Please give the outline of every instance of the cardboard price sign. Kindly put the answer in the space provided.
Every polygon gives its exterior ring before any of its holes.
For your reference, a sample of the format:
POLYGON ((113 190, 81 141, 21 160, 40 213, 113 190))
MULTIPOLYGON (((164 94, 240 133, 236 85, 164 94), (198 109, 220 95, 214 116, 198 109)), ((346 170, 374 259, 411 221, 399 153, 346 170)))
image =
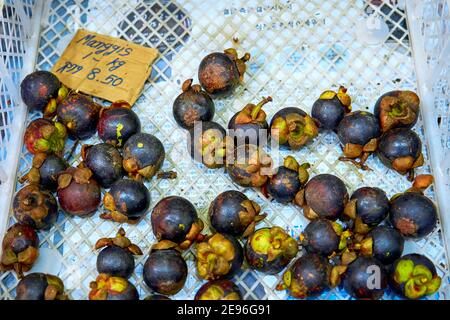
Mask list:
POLYGON ((56 64, 52 67, 52 72, 57 75, 61 82, 71 89, 80 91, 112 102, 123 99, 133 105, 139 96, 151 72, 151 67, 158 54, 156 49, 145 47, 120 39, 81 29, 79 29, 56 64))

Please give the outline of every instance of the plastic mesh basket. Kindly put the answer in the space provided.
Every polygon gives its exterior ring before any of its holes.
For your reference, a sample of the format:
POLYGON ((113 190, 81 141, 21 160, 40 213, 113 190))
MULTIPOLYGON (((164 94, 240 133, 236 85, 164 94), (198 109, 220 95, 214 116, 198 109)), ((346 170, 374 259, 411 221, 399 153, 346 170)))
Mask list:
MULTIPOLYGON (((449 135, 449 64, 448 60, 449 2, 444 0, 410 1, 342 1, 338 0, 290 1, 212 1, 196 0, 182 1, 60 0, 38 1, 8 0, 2 6, 0 20, 0 91, 1 115, 0 120, 1 198, 0 225, 3 232, 13 221, 9 208, 13 192, 22 187, 15 181, 29 169, 32 157, 20 146, 26 123, 40 115, 28 114, 18 95, 18 85, 25 75, 35 69, 51 69, 77 29, 81 27, 158 48, 160 55, 142 95, 134 107, 140 115, 144 131, 154 134, 163 142, 167 154, 164 169, 178 171, 177 180, 153 180, 147 184, 154 203, 167 195, 182 195, 193 203, 204 221, 208 221, 207 212, 210 203, 218 193, 228 189, 239 189, 259 203, 268 217, 261 225, 280 225, 297 237, 308 222, 297 207, 275 203, 266 199, 260 192, 235 186, 222 170, 209 170, 191 160, 186 151, 185 132, 178 128, 172 116, 172 104, 184 80, 196 76, 200 59, 208 53, 234 46, 241 53, 248 50, 252 56, 244 83, 231 98, 216 100, 216 121, 225 126, 231 116, 248 102, 259 100, 262 95, 271 95, 275 101, 265 109, 270 118, 281 107, 296 106, 309 112, 313 103, 323 90, 342 84, 350 89, 354 109, 372 110, 374 102, 382 93, 397 88, 419 90, 423 105, 422 116, 415 128, 424 142, 425 165, 418 172, 433 172, 436 178, 435 187, 426 194, 438 202, 441 214, 441 224, 430 236, 419 241, 407 241, 405 252, 422 252, 435 263, 443 281, 441 290, 429 299, 448 299, 450 294, 448 262, 445 243, 449 243, 450 223, 443 213, 450 212, 449 135)), ((41 258, 32 270, 60 274, 72 299, 86 299, 90 281, 96 278, 94 243, 98 238, 115 234, 120 225, 100 219, 97 214, 87 219, 73 218, 61 213, 57 223, 49 232, 41 232, 41 258)), ((337 160, 341 152, 337 137, 331 133, 321 135, 309 146, 293 154, 300 160, 312 163, 313 174, 328 172, 343 178, 350 192, 363 185, 382 187, 390 197, 410 187, 405 178, 384 167, 376 157, 371 157, 367 164, 374 170, 364 173, 350 165, 337 160)), ((269 276, 245 269, 233 278, 241 288, 246 299, 288 299, 286 292, 273 290, 281 276, 269 276)), ((136 226, 124 226, 130 238, 147 252, 154 240, 148 216, 136 226)), ((185 287, 174 298, 192 298, 202 282, 195 274, 194 258, 190 250, 185 253, 190 271, 185 287)), ((17 280, 13 272, 0 273, 0 298, 14 298, 17 280)), ((149 292, 142 280, 142 266, 147 254, 136 261, 137 267, 131 279, 143 297, 149 292)), ((339 288, 322 294, 318 299, 349 299, 348 295, 339 288)), ((392 292, 386 292, 384 299, 394 299, 392 292)), ((279 158, 288 155, 284 150, 279 158)))

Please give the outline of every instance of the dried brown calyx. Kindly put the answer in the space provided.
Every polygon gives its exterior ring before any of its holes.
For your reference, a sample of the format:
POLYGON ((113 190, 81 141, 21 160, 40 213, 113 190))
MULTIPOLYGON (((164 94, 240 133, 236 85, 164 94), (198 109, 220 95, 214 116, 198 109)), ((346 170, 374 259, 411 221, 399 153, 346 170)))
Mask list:
POLYGON ((243 77, 245 73, 246 69, 246 62, 251 59, 250 58, 250 53, 245 53, 240 59, 238 56, 236 49, 232 48, 231 48, 224 50, 224 53, 234 61, 236 65, 239 75, 239 80, 243 82, 243 77))
POLYGON ((261 209, 259 205, 254 201, 250 200, 246 200, 241 203, 241 205, 244 209, 239 212, 239 219, 242 225, 247 225, 247 227, 242 235, 244 238, 247 237, 255 231, 256 224, 263 220, 267 215, 266 213, 260 214, 261 209))
POLYGON ((114 246, 119 247, 126 250, 132 254, 133 255, 141 255, 143 254, 141 250, 137 245, 132 243, 126 236, 126 234, 123 228, 120 228, 115 238, 102 238, 97 241, 95 245, 95 249, 101 249, 99 248, 114 246))
POLYGON ((400 126, 412 127, 417 120, 419 113, 420 100, 416 93, 411 91, 399 91, 394 94, 388 94, 383 97, 379 105, 379 121, 383 132, 385 132, 392 128, 400 126))
POLYGON ((266 120, 266 114, 262 107, 273 99, 269 96, 261 100, 257 105, 249 103, 239 112, 235 120, 236 124, 261 123, 264 123, 266 120))

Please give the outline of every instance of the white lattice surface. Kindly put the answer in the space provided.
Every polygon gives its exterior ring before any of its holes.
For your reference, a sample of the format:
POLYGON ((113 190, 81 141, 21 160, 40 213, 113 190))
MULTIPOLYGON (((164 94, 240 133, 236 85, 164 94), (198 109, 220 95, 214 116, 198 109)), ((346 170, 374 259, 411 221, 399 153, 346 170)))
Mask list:
MULTIPOLYGON (((258 191, 241 188, 233 184, 223 170, 209 170, 200 164, 193 163, 186 150, 186 133, 177 127, 172 115, 172 102, 180 92, 182 82, 188 78, 197 78, 197 69, 201 59, 208 53, 234 46, 242 54, 247 51, 252 55, 245 78, 245 83, 229 98, 215 101, 216 109, 215 121, 226 126, 230 117, 248 102, 255 102, 262 96, 271 95, 274 101, 265 109, 270 118, 279 108, 294 106, 309 112, 313 103, 323 90, 345 85, 353 99, 353 108, 371 110, 378 95, 395 88, 415 89, 415 78, 404 12, 398 8, 387 4, 376 5, 379 1, 356 1, 324 0, 304 1, 138 1, 116 1, 112 0, 68 1, 46 0, 36 69, 50 69, 77 28, 82 27, 101 33, 122 37, 160 48, 161 54, 152 75, 134 109, 140 116, 144 131, 154 134, 163 142, 167 154, 163 169, 178 171, 177 180, 152 180, 146 184, 151 191, 152 205, 167 195, 180 195, 190 200, 196 207, 201 218, 207 223, 207 211, 210 203, 218 193, 230 189, 239 189, 258 202, 269 217, 260 225, 278 225, 286 228, 296 237, 308 223, 299 209, 291 205, 282 205, 267 199, 258 191), (389 25, 389 39, 372 46, 363 42, 357 35, 357 26, 372 13, 383 18, 389 25)), ((42 268, 54 268, 58 263, 62 263, 59 275, 64 281, 72 299, 86 299, 90 283, 96 276, 95 263, 97 254, 92 248, 98 238, 115 234, 120 225, 99 219, 98 214, 88 219, 73 218, 61 213, 57 223, 49 232, 40 232, 42 247, 46 253, 54 253, 55 260, 38 262, 42 268)), ((410 187, 406 178, 384 167, 377 158, 371 157, 367 163, 374 171, 363 172, 350 165, 336 160, 341 152, 337 138, 333 133, 322 134, 308 147, 293 153, 299 161, 312 163, 312 174, 328 172, 337 175, 345 181, 350 193, 360 186, 379 186, 391 196, 410 187)), ((416 242, 408 241, 404 252, 422 252, 435 262, 444 282, 440 291, 430 299, 449 299, 449 274, 442 233, 440 226, 427 238, 416 242)), ((233 279, 242 288, 245 299, 287 299, 287 293, 274 291, 280 276, 268 276, 245 269, 233 279)), ((142 267, 150 247, 155 242, 148 214, 137 226, 125 226, 126 232, 133 242, 138 243, 146 254, 137 260, 137 266, 131 281, 136 284, 142 298, 149 292, 142 280, 142 267)), ((191 299, 202 282, 195 274, 194 258, 189 250, 185 254, 189 268, 189 277, 183 290, 173 297, 191 299)), ((17 279, 12 272, 0 274, 0 298, 14 298, 17 279)), ((30 167, 31 157, 23 149, 17 176, 21 176, 30 167)), ((319 299, 349 299, 343 290, 337 289, 323 294, 319 299)), ((424 140, 421 121, 414 128, 424 140)), ((429 172, 429 166, 423 166, 418 172, 429 172)), ((426 194, 433 199, 434 193, 432 189, 426 194)), ((387 291, 385 298, 396 298, 387 291)), ((290 153, 283 150, 280 158, 290 153)), ((427 159, 426 142, 423 153, 427 159)), ((39 115, 31 114, 29 120, 39 115)))

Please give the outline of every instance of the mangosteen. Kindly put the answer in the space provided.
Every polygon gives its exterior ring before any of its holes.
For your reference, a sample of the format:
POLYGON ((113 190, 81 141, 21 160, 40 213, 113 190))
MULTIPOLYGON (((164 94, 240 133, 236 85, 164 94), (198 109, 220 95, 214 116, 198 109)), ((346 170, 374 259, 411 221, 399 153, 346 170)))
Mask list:
POLYGON ((218 280, 210 281, 201 286, 197 292, 195 296, 194 300, 242 300, 242 294, 238 286, 234 282, 224 279, 218 280))
POLYGON ((223 167, 225 164, 226 148, 227 139, 226 141, 226 131, 222 126, 215 122, 209 121, 211 122, 197 122, 189 131, 188 149, 193 160, 202 163, 207 167, 213 169, 223 167))
POLYGON ((180 291, 184 286, 187 276, 188 269, 185 261, 180 252, 175 249, 176 244, 163 240, 153 246, 148 258, 145 263, 143 269, 143 277, 146 284, 151 290, 164 295, 173 295, 180 291))
POLYGON ((271 196, 277 201, 281 203, 287 203, 292 202, 300 191, 304 186, 309 178, 309 175, 307 170, 311 166, 307 163, 300 165, 293 156, 289 156, 284 159, 283 166, 279 167, 274 175, 270 176, 266 186, 268 194, 271 196))
POLYGON ((214 118, 215 108, 214 103, 210 96, 197 84, 192 86, 193 79, 187 79, 182 86, 182 93, 178 95, 173 104, 173 115, 178 125, 185 129, 191 129, 196 121, 210 121, 214 118))
POLYGON ((227 171, 232 181, 237 184, 244 187, 255 187, 253 188, 262 187, 267 182, 268 178, 272 173, 272 159, 262 149, 250 144, 237 146, 230 154, 227 155, 227 171))
POLYGON ((89 300, 139 300, 138 292, 135 286, 125 278, 107 275, 108 274, 99 274, 95 281, 91 282, 90 285, 91 290, 89 293, 89 300))
POLYGON ((21 95, 23 102, 27 105, 30 110, 35 110, 42 111, 46 119, 55 116, 57 103, 61 101, 67 96, 68 92, 67 88, 65 87, 53 73, 44 70, 40 70, 27 75, 21 82, 21 95))
POLYGON ((215 280, 226 276, 230 277, 236 273, 241 268, 243 261, 243 251, 239 242, 232 236, 224 234, 216 233, 196 245, 197 272, 200 277, 206 280, 215 280))
POLYGON ((124 229, 120 228, 115 238, 102 238, 97 241, 95 245, 95 249, 105 248, 99 253, 96 263, 98 272, 112 276, 125 278, 129 278, 133 272, 135 267, 134 255, 141 255, 143 254, 141 250, 137 245, 132 243, 126 236, 124 229))
POLYGON ((320 129, 327 130, 335 130, 343 118, 345 114, 351 112, 351 98, 347 93, 347 89, 340 85, 338 92, 330 90, 325 91, 320 95, 319 99, 315 101, 313 105, 311 114, 312 118, 316 120, 320 129))
POLYGON ((342 180, 335 176, 330 174, 319 174, 308 181, 303 191, 298 193, 295 199, 295 203, 303 208, 303 212, 306 217, 311 220, 318 218, 324 218, 332 220, 336 220, 340 217, 344 210, 349 198, 346 187, 342 180))
POLYGON ((1 270, 9 270, 13 269, 15 271, 19 278, 22 278, 24 272, 29 271, 37 259, 39 254, 38 248, 39 246, 39 239, 37 233, 30 225, 17 223, 8 228, 3 239, 2 246, 2 253, 0 267, 1 270))
POLYGON ((24 138, 24 143, 27 149, 31 154, 42 153, 50 154, 54 153, 60 156, 63 153, 67 134, 66 128, 60 122, 53 122, 47 119, 41 118, 32 121, 26 128, 24 138))
POLYGON ((319 254, 325 256, 330 256, 337 253, 346 248, 347 244, 347 239, 351 236, 351 232, 349 230, 345 230, 339 223, 323 219, 317 219, 310 222, 306 227, 300 237, 301 244, 307 252, 319 254))
POLYGON ((359 257, 349 265, 343 277, 343 286, 347 293, 354 298, 359 299, 375 300, 380 299, 383 295, 388 283, 388 276, 384 267, 377 259, 370 257, 359 257))
POLYGON ((420 139, 415 132, 407 128, 394 128, 383 134, 379 140, 377 152, 377 155, 383 164, 389 168, 393 169, 401 174, 408 174, 409 181, 414 178, 414 169, 423 165, 424 164, 424 160, 422 152, 422 144, 420 139))
POLYGON ((101 107, 88 96, 77 93, 72 93, 65 99, 58 104, 57 109, 58 120, 67 127, 69 138, 75 140, 79 139, 80 140, 88 139, 95 134, 101 107))
POLYGON ((297 150, 311 141, 318 135, 318 129, 314 120, 305 112, 302 109, 294 107, 288 107, 280 110, 273 116, 270 125, 270 132, 271 138, 276 140, 280 146, 284 146, 292 150, 297 150))
POLYGON ((378 225, 388 216, 390 207, 389 200, 383 190, 375 187, 361 187, 354 192, 346 206, 343 214, 355 221, 354 230, 356 233, 363 234, 367 233, 370 229, 378 225))
POLYGON ((203 221, 198 218, 197 211, 190 201, 182 197, 176 196, 170 196, 162 199, 156 204, 152 211, 151 218, 152 230, 158 240, 168 240, 179 245, 180 248, 185 249, 189 247, 194 241, 202 239, 203 236, 200 234, 204 226, 203 221))
POLYGON ((96 180, 92 177, 93 173, 89 168, 79 168, 71 167, 59 175, 58 180, 58 189, 57 194, 59 203, 63 211, 74 216, 84 217, 96 211, 101 201, 101 191, 100 186, 96 180))
POLYGON ((97 129, 99 137, 103 142, 111 144, 118 148, 122 147, 131 136, 141 131, 141 123, 137 114, 131 110, 131 106, 128 102, 122 101, 113 102, 110 107, 100 109, 99 118, 97 126, 97 129))
POLYGON ((414 92, 406 90, 395 90, 386 93, 379 97, 374 106, 374 114, 379 121, 382 132, 385 132, 393 128, 401 127, 408 128, 412 128, 418 120, 419 112, 420 100, 417 94, 414 92))
POLYGON ((237 86, 242 82, 246 67, 245 63, 250 59, 250 53, 245 53, 243 57, 239 59, 236 49, 230 48, 221 53, 222 52, 216 52, 209 54, 203 58, 200 64, 198 72, 198 78, 202 87, 203 87, 206 92, 216 97, 222 96, 227 96, 232 93, 237 86))
POLYGON ((440 289, 442 278, 437 275, 436 267, 434 266, 433 262, 423 255, 414 253, 405 255, 397 260, 391 267, 389 278, 389 283, 392 289, 398 294, 407 299, 419 299, 425 296, 434 294, 440 289))
POLYGON ((257 105, 249 103, 240 111, 235 114, 230 120, 228 124, 228 128, 231 132, 230 137, 234 138, 236 145, 246 144, 263 145, 267 144, 268 130, 268 124, 266 120, 266 114, 262 108, 266 103, 273 101, 269 95, 267 98, 263 98, 257 105))
POLYGON ((143 299, 146 300, 172 300, 166 296, 157 294, 153 294, 148 296, 147 297, 143 299))
POLYGON ((30 273, 22 278, 19 282, 16 288, 16 295, 15 300, 68 300, 68 296, 64 292, 64 285, 62 281, 59 277, 53 275, 41 273, 30 273))
POLYGON ((159 171, 162 166, 165 156, 165 151, 163 145, 159 139, 152 135, 147 133, 137 133, 130 137, 124 145, 123 152, 123 167, 133 179, 139 180, 143 178, 150 179, 159 171))
POLYGON ((259 229, 249 236, 245 246, 245 256, 248 263, 251 268, 264 273, 271 274, 277 274, 295 257, 298 251, 298 243, 281 228, 275 226, 275 227, 259 229))
POLYGON ((15 217, 19 223, 27 224, 36 229, 43 229, 48 230, 56 222, 58 214, 58 209, 57 202, 53 195, 49 191, 41 190, 37 184, 30 184, 19 190, 13 200, 13 211, 15 217))
POLYGON ((103 188, 109 188, 112 184, 123 176, 122 157, 117 149, 113 145, 106 143, 102 143, 94 145, 82 145, 81 154, 85 165, 93 172, 93 176, 97 182, 99 182, 103 188))
POLYGON ((109 191, 105 193, 103 200, 104 207, 111 212, 102 214, 100 217, 104 219, 109 219, 121 223, 129 223, 133 224, 138 223, 143 216, 147 213, 150 205, 150 194, 147 188, 142 182, 129 179, 120 179, 113 183, 109 191))
POLYGON ((281 283, 275 288, 278 290, 282 290, 287 289, 290 295, 296 298, 305 298, 318 296, 331 287, 332 266, 326 258, 317 254, 311 253, 307 253, 297 259, 283 275, 281 283))
POLYGON ((232 235, 238 237, 242 236, 246 237, 254 232, 256 223, 262 220, 266 217, 266 214, 260 214, 260 207, 256 202, 249 200, 247 196, 241 192, 234 190, 228 190, 220 194, 214 199, 209 208, 209 215, 212 227, 218 232, 232 235))
POLYGON ((365 170, 369 168, 364 164, 370 154, 374 152, 377 148, 377 139, 381 133, 378 122, 374 115, 368 112, 362 111, 355 111, 344 116, 337 128, 337 133, 343 148, 343 152, 344 156, 338 159, 342 161, 350 161, 358 167, 365 170))
POLYGON ((44 153, 36 153, 33 158, 32 165, 32 169, 19 179, 20 183, 28 182, 31 184, 37 184, 45 190, 48 190, 54 193, 57 189, 57 183, 58 175, 65 170, 66 170, 68 166, 65 160, 58 156, 54 155, 48 155, 44 153))
POLYGON ((423 238, 432 232, 436 226, 437 222, 437 210, 433 202, 428 198, 422 194, 417 192, 412 191, 410 192, 406 192, 395 196, 391 199, 390 214, 389 216, 391 224, 405 237, 410 238, 423 238))
POLYGON ((361 254, 365 256, 372 256, 385 265, 390 265, 402 255, 405 241, 400 233, 391 227, 387 226, 378 226, 368 233, 358 246, 361 254))

